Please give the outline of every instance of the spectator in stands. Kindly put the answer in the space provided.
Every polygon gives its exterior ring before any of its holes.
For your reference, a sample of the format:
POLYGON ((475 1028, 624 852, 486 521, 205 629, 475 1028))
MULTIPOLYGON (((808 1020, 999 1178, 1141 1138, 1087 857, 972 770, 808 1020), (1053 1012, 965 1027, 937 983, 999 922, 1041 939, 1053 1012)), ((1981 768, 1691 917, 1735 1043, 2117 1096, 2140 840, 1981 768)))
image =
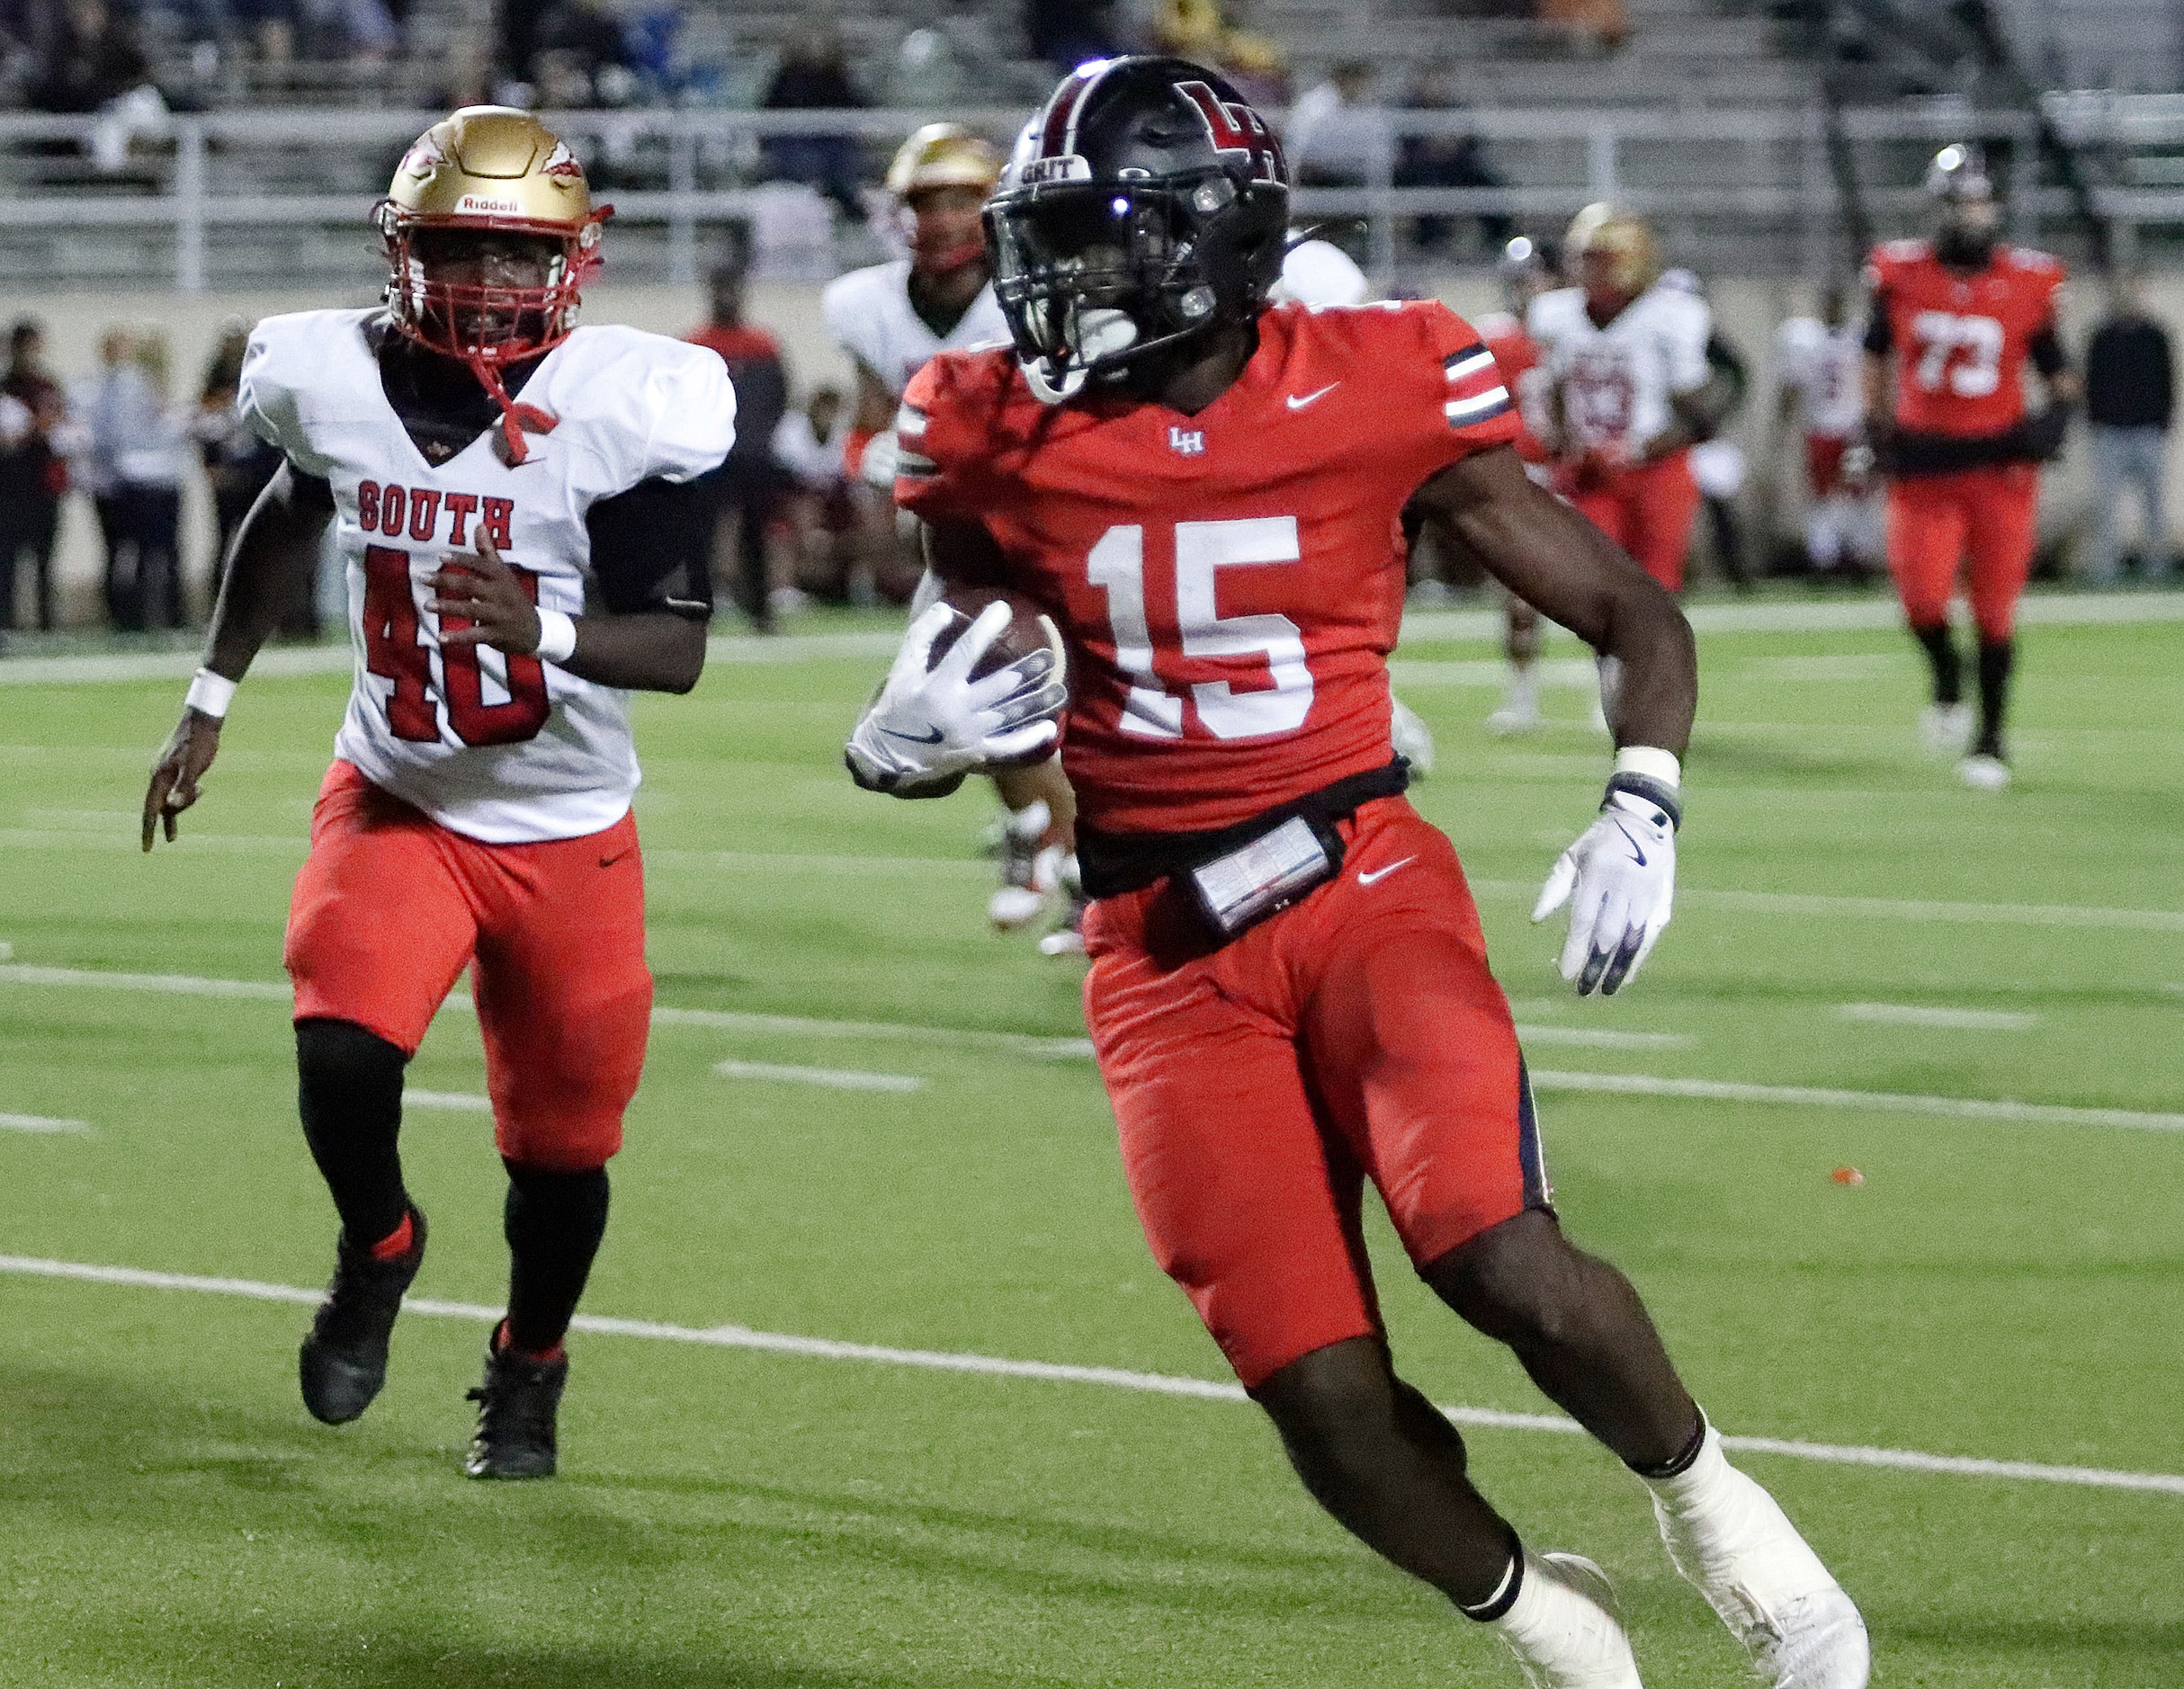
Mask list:
POLYGON ((775 628, 765 548, 766 530, 782 475, 771 444, 788 402, 785 363, 775 336, 744 321, 748 238, 745 235, 711 273, 709 319, 687 338, 717 353, 728 365, 737 400, 736 440, 724 464, 713 473, 719 495, 712 555, 716 575, 730 575, 735 600, 757 632, 771 633, 775 628), (733 575, 724 567, 733 557, 733 575))
POLYGON ((44 329, 34 318, 17 320, 10 334, 7 369, 0 380, 0 396, 16 407, 16 421, 0 440, 0 630, 16 628, 16 585, 19 564, 27 559, 34 583, 36 626, 44 630, 54 627, 55 609, 52 565, 60 503, 68 487, 67 457, 67 403, 63 389, 44 367, 44 329))
POLYGON ((41 63, 31 90, 31 103, 39 110, 65 115, 96 112, 151 82, 150 66, 130 22, 111 11, 104 0, 65 0, 55 26, 50 30, 41 63))
MULTIPOLYGON (((1499 188, 1508 185, 1485 154, 1483 143, 1475 132, 1404 136, 1394 166, 1394 184, 1400 187, 1440 188, 1499 188)), ((1462 108, 1449 65, 1437 59, 1422 66, 1415 75, 1402 103, 1410 110, 1453 111, 1462 108)), ((1437 253, 1446 248, 1457 219, 1433 214, 1416 219, 1416 239, 1422 249, 1437 253)), ((1506 213, 1484 212, 1475 216, 1482 243, 1491 251, 1501 252, 1514 234, 1514 220, 1506 213)))
MULTIPOLYGON (((222 569, 241 521, 282 461, 281 451, 264 442, 240 419, 236 402, 249 327, 239 316, 226 320, 205 374, 197 408, 189 424, 211 492, 219 536, 217 558, 222 569)), ((315 578, 301 577, 291 583, 278 630, 289 638, 315 639, 319 631, 315 578)))
POLYGON ((1125 46, 1114 22, 1114 0, 1024 0, 1020 19, 1031 52, 1046 61, 1058 76, 1066 75, 1083 63, 1123 52, 1125 46))
MULTIPOLYGON (((791 37, 783 59, 760 103, 770 111, 828 111, 863 108, 867 103, 849 78, 842 38, 832 27, 811 26, 791 37)), ((767 178, 801 183, 814 187, 837 204, 847 218, 860 222, 865 215, 860 194, 863 159, 857 140, 849 135, 769 136, 761 147, 767 178)))
POLYGON ((1376 73, 1371 63, 1353 60, 1335 66, 1329 79, 1307 90, 1298 99, 1291 113, 1285 142, 1298 183, 1306 187, 1362 186, 1392 180, 1394 158, 1393 137, 1387 112, 1374 97, 1376 73))
POLYGON ((1278 46, 1269 38, 1233 26, 1218 0, 1159 0, 1150 31, 1156 49, 1218 68, 1233 82, 1249 103, 1259 106, 1287 104, 1289 86, 1286 63, 1278 46))
POLYGON ((1630 27, 1624 0, 1538 0, 1538 16, 1558 30, 1571 46, 1580 50, 1612 54, 1621 49, 1627 38, 1630 27))
POLYGON ((2141 278, 2134 274, 2118 278, 2111 291, 2109 309, 2089 343, 2085 378, 2090 457, 2095 487, 2095 529, 2087 574, 2093 585, 2114 585, 2120 577, 2122 559, 2118 540, 2118 509, 2126 485, 2137 488, 2144 530, 2143 572, 2151 579, 2167 579, 2176 571, 2166 523, 2164 491, 2166 457, 2175 401, 2173 362, 2170 335, 2162 323, 2145 311, 2141 278))
POLYGON ((110 624, 119 630, 139 630, 150 626, 182 626, 183 615, 178 563, 180 489, 186 460, 186 436, 166 407, 167 358, 164 334, 148 324, 136 332, 111 328, 102 339, 103 372, 83 407, 88 431, 88 475, 106 544, 105 595, 110 624))
POLYGON ((535 40, 538 80, 542 87, 541 104, 561 107, 627 104, 635 95, 639 84, 637 61, 617 18, 598 0, 559 0, 538 22, 535 40))

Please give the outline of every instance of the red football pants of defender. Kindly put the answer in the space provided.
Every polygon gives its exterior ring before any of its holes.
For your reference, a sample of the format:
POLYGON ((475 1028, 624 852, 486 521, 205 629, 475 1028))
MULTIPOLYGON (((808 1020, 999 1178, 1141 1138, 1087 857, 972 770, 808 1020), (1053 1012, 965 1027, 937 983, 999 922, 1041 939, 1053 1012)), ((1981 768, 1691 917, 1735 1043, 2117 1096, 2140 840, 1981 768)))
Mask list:
POLYGON ((1087 1020, 1117 1120, 1129 1185, 1155 1259, 1180 1284, 1247 1388, 1319 1347, 1381 1330, 1360 1223, 1364 1180, 1377 1185, 1413 1265, 1423 1268, 1489 1228, 1549 1200, 1535 1125, 1508 1002, 1488 969, 1479 920, 1451 844, 1401 798, 1373 801, 1340 827, 1348 849, 1341 876, 1218 950, 1172 883, 1096 902, 1088 917, 1087 1020))
POLYGON ((1631 554, 1651 577, 1670 592, 1681 592, 1693 524, 1702 498, 1689 469, 1687 451, 1678 451, 1651 463, 1608 472, 1598 485, 1572 493, 1571 504, 1613 541, 1631 554))
POLYGON ((310 853, 294 887, 284 957, 296 990, 295 1017, 353 1021, 412 1054, 467 962, 470 964, 499 1153, 524 1165, 576 1172, 600 1166, 621 1148, 622 1115, 638 1086, 646 1046, 653 984, 644 961, 642 871, 633 816, 592 836, 533 844, 489 844, 454 833, 371 783, 350 764, 336 760, 326 777, 313 814, 310 853))
POLYGON ((1932 476, 1906 477, 1889 483, 1886 498, 1887 559, 1908 620, 1914 629, 1941 626, 1962 564, 1981 640, 1994 644, 2011 638, 2017 605, 2027 580, 2036 541, 2037 469, 2032 464, 2019 462, 1932 476))

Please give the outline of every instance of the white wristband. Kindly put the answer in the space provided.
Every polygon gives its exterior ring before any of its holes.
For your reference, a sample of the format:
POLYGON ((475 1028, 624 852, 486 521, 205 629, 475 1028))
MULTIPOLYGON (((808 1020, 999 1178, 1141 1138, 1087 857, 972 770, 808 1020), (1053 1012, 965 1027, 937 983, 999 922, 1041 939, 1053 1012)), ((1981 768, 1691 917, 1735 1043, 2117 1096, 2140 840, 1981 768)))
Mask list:
POLYGON ((541 609, 536 612, 540 623, 540 635, 536 654, 541 659, 559 664, 574 653, 577 639, 576 622, 569 615, 554 610, 541 609))
POLYGON ((201 666, 195 673, 185 696, 185 707, 216 719, 224 719, 237 689, 237 683, 201 666))
POLYGON ((1635 774, 1664 782, 1673 788, 1680 788, 1680 763, 1675 754, 1656 747, 1634 746, 1621 748, 1616 752, 1613 773, 1635 774))

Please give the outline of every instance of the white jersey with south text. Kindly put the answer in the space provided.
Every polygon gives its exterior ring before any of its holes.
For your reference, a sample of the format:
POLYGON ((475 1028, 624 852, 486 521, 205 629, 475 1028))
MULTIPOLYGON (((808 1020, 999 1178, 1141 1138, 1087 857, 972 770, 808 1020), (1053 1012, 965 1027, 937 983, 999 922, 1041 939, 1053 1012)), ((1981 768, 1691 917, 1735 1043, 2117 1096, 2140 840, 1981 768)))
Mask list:
POLYGON ((910 262, 905 259, 847 273, 828 284, 822 294, 822 317, 832 338, 873 372, 893 398, 900 398, 913 376, 941 350, 969 350, 1010 344, 1010 332, 989 282, 978 291, 960 319, 945 335, 936 335, 917 315, 909 299, 910 262))
POLYGON ((428 581, 447 557, 473 550, 479 532, 532 583, 541 606, 581 616, 593 584, 586 514, 593 505, 656 478, 685 482, 720 465, 734 438, 735 398, 722 360, 703 348, 618 326, 579 328, 540 360, 518 398, 551 424, 525 430, 526 460, 507 464, 493 426, 443 464, 427 463, 389 401, 366 328, 377 312, 345 309, 268 317, 251 335, 237 401, 242 416, 299 470, 331 484, 335 542, 345 564, 355 683, 334 750, 372 782, 456 832, 491 844, 577 837, 613 826, 627 810, 640 778, 622 690, 591 684, 550 663, 475 646, 443 647, 428 581))
POLYGON ((1664 281, 1648 289, 1602 326, 1590 320, 1583 290, 1570 287, 1541 294, 1529 307, 1526 326, 1539 350, 1545 387, 1559 396, 1562 426, 1572 443, 1583 450, 1637 452, 1670 425, 1670 397, 1693 391, 1709 379, 1705 350, 1711 326, 1710 310, 1703 298, 1664 281))
POLYGON ((1862 334, 1855 325, 1831 328, 1816 318, 1801 317, 1786 319, 1778 332, 1779 380, 1798 395, 1800 428, 1807 434, 1826 439, 1845 439, 1856 433, 1863 418, 1862 367, 1862 334))

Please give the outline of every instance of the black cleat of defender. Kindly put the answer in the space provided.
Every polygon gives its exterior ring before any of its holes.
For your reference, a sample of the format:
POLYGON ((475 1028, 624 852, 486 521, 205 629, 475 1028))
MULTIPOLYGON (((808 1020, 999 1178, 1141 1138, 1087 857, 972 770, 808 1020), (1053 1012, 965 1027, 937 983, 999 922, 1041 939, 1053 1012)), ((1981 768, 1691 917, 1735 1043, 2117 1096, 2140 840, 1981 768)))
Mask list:
POLYGON ((522 1479, 551 1477, 557 1470, 556 1416, 569 1370, 567 1359, 538 1360, 489 1346, 482 1386, 468 1391, 466 1399, 479 1403, 479 1425, 464 1465, 466 1474, 475 1479, 522 1479))
POLYGON ((425 1217, 413 1204, 407 1211, 413 1229, 412 1246, 404 1255, 387 1261, 373 1260, 368 1251, 351 1248, 345 1236, 337 1244, 336 1268, 327 1293, 300 1350, 299 1369, 303 1402, 315 1418, 334 1425, 357 1419, 380 1392, 385 1381, 390 1335, 404 1295, 420 1267, 426 1238, 425 1217))

